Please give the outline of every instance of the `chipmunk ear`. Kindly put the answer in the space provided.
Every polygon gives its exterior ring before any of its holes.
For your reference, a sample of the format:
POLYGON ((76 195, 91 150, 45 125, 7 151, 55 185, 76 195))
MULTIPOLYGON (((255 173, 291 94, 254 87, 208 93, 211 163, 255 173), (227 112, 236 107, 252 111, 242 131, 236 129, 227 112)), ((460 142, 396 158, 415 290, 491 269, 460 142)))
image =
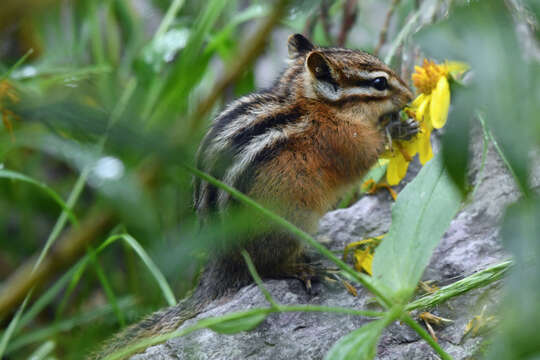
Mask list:
POLYGON ((306 60, 306 65, 309 70, 317 80, 333 83, 334 81, 332 74, 331 67, 330 63, 322 53, 318 51, 312 51, 308 56, 306 60))
POLYGON ((288 41, 288 50, 289 58, 293 59, 297 57, 305 54, 310 51, 314 49, 314 45, 305 37, 299 33, 289 36, 288 41))

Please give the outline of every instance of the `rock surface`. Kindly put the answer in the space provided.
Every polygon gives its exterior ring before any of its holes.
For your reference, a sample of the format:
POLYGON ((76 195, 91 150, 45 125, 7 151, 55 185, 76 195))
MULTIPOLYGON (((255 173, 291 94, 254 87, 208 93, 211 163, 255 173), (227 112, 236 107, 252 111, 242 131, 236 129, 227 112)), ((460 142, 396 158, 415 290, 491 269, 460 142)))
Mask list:
MULTIPOLYGON (((163 359, 322 359, 334 343, 343 336, 367 322, 367 319, 355 316, 324 313, 279 313, 270 316, 254 330, 231 335, 223 335, 204 329, 147 349, 144 353, 133 356, 133 360, 163 359)), ((481 140, 471 146, 474 154, 469 175, 474 184, 479 184, 474 197, 455 218, 435 252, 424 275, 424 279, 435 280, 438 285, 445 285, 479 270, 508 258, 500 245, 498 225, 506 206, 517 199, 519 195, 514 183, 494 149, 489 148, 483 170, 481 164, 482 142, 481 140)), ((322 239, 332 239, 326 245, 339 252, 348 243, 367 237, 383 234, 388 230, 391 219, 391 199, 387 192, 381 191, 375 195, 364 197, 351 207, 331 212, 322 219, 319 234, 322 239)), ((482 341, 481 337, 463 336, 466 323, 485 308, 487 313, 493 310, 500 298, 501 284, 496 283, 454 298, 430 311, 434 314, 451 319, 453 323, 445 327, 435 327, 440 345, 456 360, 468 358, 474 354, 482 341)), ((284 304, 312 304, 363 309, 373 309, 370 301, 372 297, 366 290, 360 288, 358 297, 354 297, 342 288, 324 289, 317 296, 308 297, 299 281, 292 280, 269 280, 263 283, 275 299, 284 304)), ((431 347, 406 325, 396 323, 384 330, 378 346, 377 359, 438 359, 431 347)), ((205 312, 183 324, 183 329, 201 319, 256 307, 267 307, 267 302, 258 288, 253 285, 244 288, 231 298, 216 302, 205 312)), ((533 177, 533 183, 540 179, 533 177)), ((481 139, 480 135, 472 138, 481 139)))

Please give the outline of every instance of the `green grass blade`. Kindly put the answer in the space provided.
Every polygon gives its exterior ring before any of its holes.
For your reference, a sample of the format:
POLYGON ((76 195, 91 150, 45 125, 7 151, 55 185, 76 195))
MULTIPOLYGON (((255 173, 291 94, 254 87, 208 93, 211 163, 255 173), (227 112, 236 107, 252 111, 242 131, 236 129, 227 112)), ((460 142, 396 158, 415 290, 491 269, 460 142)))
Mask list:
POLYGON ((89 260, 88 256, 84 256, 70 271, 70 273, 72 269, 73 271, 70 282, 66 290, 60 303, 57 308, 55 316, 55 321, 58 321, 71 295, 82 277, 83 274, 86 269, 89 260))
POLYGON ((53 341, 49 340, 44 343, 40 346, 30 355, 28 359, 31 360, 41 360, 46 358, 54 349, 56 345, 53 341))
POLYGON ((115 294, 110 284, 106 275, 97 258, 95 250, 90 250, 89 257, 90 255, 90 260, 94 268, 108 300, 112 307, 116 316, 121 327, 125 327, 125 319, 123 313, 119 307, 117 299, 115 294))
POLYGON ((186 0, 173 0, 159 26, 154 36, 154 39, 164 35, 168 31, 174 20, 176 16, 184 4, 186 0))
POLYGON ((0 340, 0 359, 2 359, 5 351, 10 340, 18 325, 20 318, 33 291, 31 290, 27 295, 10 322, 5 332, 0 340))
MULTIPOLYGON (((66 211, 62 211, 53 228, 33 268, 32 272, 36 271, 43 260, 47 254, 50 248, 59 236, 65 225, 68 217, 68 213, 66 211)), ((90 171, 90 167, 86 167, 81 173, 76 182, 72 191, 69 196, 66 204, 69 209, 72 209, 77 201, 83 189, 90 171)))
MULTIPOLYGON (((6 352, 6 355, 12 353, 24 347, 37 342, 43 341, 56 335, 62 332, 70 331, 76 327, 79 326, 90 323, 98 319, 106 317, 113 313, 113 308, 109 303, 99 308, 91 311, 84 310, 77 314, 69 318, 49 326, 44 327, 37 330, 31 331, 17 337, 9 346, 6 352)), ((136 303, 133 297, 129 296, 118 300, 118 305, 123 312, 133 307, 136 303)))
POLYGON ((23 64, 26 60, 34 51, 31 47, 20 59, 3 74, 0 77, 0 81, 5 79, 9 77, 15 70, 23 64))
POLYGON ((176 300, 170 287, 164 276, 141 245, 129 234, 122 234, 118 235, 113 235, 104 241, 97 250, 98 253, 111 244, 119 239, 124 240, 136 253, 141 259, 152 275, 160 288, 165 299, 170 306, 171 306, 176 304, 176 300))
POLYGON ((150 272, 158 284, 163 294, 163 295, 169 306, 172 306, 176 304, 176 300, 172 291, 169 285, 164 276, 149 256, 141 245, 130 235, 126 234, 121 235, 123 240, 134 250, 143 262, 150 272))
POLYGON ((67 214, 69 218, 73 225, 78 225, 77 219, 71 210, 58 194, 51 188, 45 184, 23 174, 10 170, 4 169, 0 169, 0 178, 5 178, 25 182, 35 186, 42 190, 54 200, 67 214))
POLYGON ((79 262, 65 273, 61 278, 56 281, 54 285, 49 288, 44 294, 40 296, 38 300, 32 305, 26 313, 22 316, 16 329, 16 333, 22 328, 32 321, 47 305, 51 304, 57 294, 59 294, 62 289, 72 276, 80 265, 81 262, 79 262))

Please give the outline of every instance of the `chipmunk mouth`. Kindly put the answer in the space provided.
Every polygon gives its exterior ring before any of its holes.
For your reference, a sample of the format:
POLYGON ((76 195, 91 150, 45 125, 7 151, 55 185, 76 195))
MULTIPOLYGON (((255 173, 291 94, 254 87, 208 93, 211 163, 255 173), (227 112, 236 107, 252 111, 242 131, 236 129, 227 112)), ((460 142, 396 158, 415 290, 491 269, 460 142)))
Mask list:
POLYGON ((400 116, 399 114, 400 110, 396 111, 390 112, 384 114, 379 117, 379 125, 384 129, 388 124, 400 121, 400 116))

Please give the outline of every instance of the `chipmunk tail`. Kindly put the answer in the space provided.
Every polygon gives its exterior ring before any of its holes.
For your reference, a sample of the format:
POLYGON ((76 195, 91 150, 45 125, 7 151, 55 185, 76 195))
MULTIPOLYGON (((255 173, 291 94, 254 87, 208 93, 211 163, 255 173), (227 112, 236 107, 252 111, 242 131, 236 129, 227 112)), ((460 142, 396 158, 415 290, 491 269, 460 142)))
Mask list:
POLYGON ((153 313, 145 318, 141 321, 128 327, 116 335, 103 346, 101 350, 89 355, 88 360, 120 359, 118 360, 126 359, 130 356, 143 351, 148 345, 148 340, 156 336, 170 333, 176 330, 185 321, 198 315, 208 304, 213 299, 198 287, 193 294, 193 295, 179 302, 178 304, 153 313), (142 347, 136 345, 139 343, 147 345, 142 347))

